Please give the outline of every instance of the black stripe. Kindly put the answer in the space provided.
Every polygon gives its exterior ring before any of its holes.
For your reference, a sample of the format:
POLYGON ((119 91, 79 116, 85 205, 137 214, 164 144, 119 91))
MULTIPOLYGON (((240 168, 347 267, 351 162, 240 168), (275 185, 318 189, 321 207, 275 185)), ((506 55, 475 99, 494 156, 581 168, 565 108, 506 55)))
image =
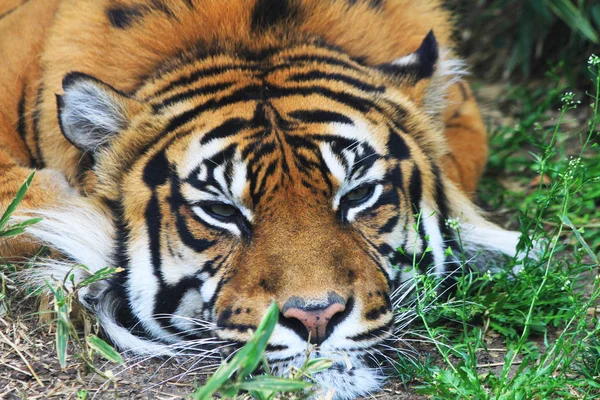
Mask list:
POLYGON ((123 211, 122 199, 113 200, 105 199, 104 202, 110 210, 115 224, 117 236, 114 251, 113 260, 115 260, 115 266, 123 268, 124 270, 109 280, 110 286, 110 293, 112 293, 121 301, 116 312, 116 319, 121 325, 128 328, 131 333, 139 337, 150 337, 150 335, 143 327, 139 319, 133 311, 132 305, 127 294, 127 283, 129 275, 129 260, 127 254, 127 248, 130 232, 126 224, 123 211))
POLYGON ((251 16, 251 30, 255 31, 268 29, 278 24, 298 19, 299 8, 294 0, 257 0, 251 16))
POLYGON ((31 0, 24 0, 21 4, 0 15, 0 20, 6 17, 14 12, 23 6, 31 0))
POLYGON ((214 292, 212 297, 206 307, 211 313, 211 315, 214 314, 214 310, 216 302, 223 287, 229 280, 224 278, 220 278, 222 279, 218 281, 217 287, 214 292))
POLYGON ((314 110, 300 110, 289 113, 289 116, 296 119, 306 123, 339 123, 344 124, 353 125, 353 121, 348 117, 340 113, 324 110, 312 109, 314 110))
POLYGON ((357 89, 367 92, 372 92, 381 93, 385 92, 385 86, 374 86, 352 77, 338 73, 329 73, 317 70, 313 71, 293 74, 287 79, 291 81, 304 82, 321 79, 325 80, 345 83, 357 89))
POLYGON ((390 308, 383 305, 383 306, 369 310, 365 315, 365 318, 370 321, 376 320, 378 319, 383 315, 391 311, 390 308))
POLYGON ((192 249, 197 253, 201 253, 207 250, 216 244, 216 241, 201 238, 199 239, 192 234, 187 225, 185 217, 181 213, 180 207, 185 204, 185 200, 184 200, 180 190, 180 183, 177 177, 174 173, 171 178, 171 197, 170 201, 171 211, 176 217, 176 226, 179 236, 184 244, 192 249))
POLYGON ((152 96, 154 98, 158 97, 174 89, 181 87, 187 87, 202 78, 213 78, 217 75, 234 70, 242 72, 245 71, 255 71, 260 69, 260 66, 245 65, 241 63, 214 66, 198 70, 188 75, 179 77, 162 88, 156 91, 152 96))
POLYGON ((246 120, 239 118, 233 118, 226 121, 220 125, 214 128, 203 136, 200 140, 200 145, 204 145, 210 141, 216 139, 224 138, 235 135, 241 130, 248 126, 250 122, 246 120))
POLYGON ((162 216, 158 196, 155 190, 153 190, 151 198, 146 207, 144 216, 145 218, 149 241, 148 245, 151 253, 151 259, 154 275, 157 279, 163 288, 164 283, 161 271, 162 258, 161 255, 161 244, 160 237, 162 216))
POLYGON ((184 92, 173 95, 161 100, 160 103, 152 105, 154 112, 158 112, 161 109, 182 101, 187 100, 193 97, 201 95, 204 96, 217 94, 218 92, 229 88, 235 84, 232 82, 220 82, 222 83, 217 83, 199 87, 191 90, 184 91, 184 92))
POLYGON ((157 153, 149 160, 144 168, 143 177, 144 182, 154 191, 157 187, 166 183, 171 173, 171 167, 166 157, 166 151, 162 150, 157 153))
MULTIPOLYGON (((379 260, 379 258, 374 255, 367 249, 365 252, 377 266, 380 271, 385 277, 388 288, 391 288, 391 278, 385 268, 379 260)), ((368 238, 367 238, 365 234, 359 230, 356 230, 362 238, 373 251, 378 253, 379 256, 383 255, 379 250, 378 246, 377 246, 368 238)), ((387 246, 392 248, 389 245, 387 246)))
POLYGON ((24 85, 22 91, 20 99, 18 105, 18 112, 17 131, 23 143, 24 147, 27 152, 29 161, 29 166, 35 169, 37 165, 36 161, 33 156, 30 148, 27 141, 26 136, 26 117, 25 113, 26 101, 26 85, 24 85))
POLYGON ((139 18, 143 16, 143 12, 141 6, 116 6, 110 8, 106 10, 106 15, 109 21, 112 26, 118 29, 126 29, 132 26, 139 18))
POLYGON ((446 196, 444 184, 443 184, 438 167, 433 166, 432 170, 434 175, 435 183, 435 197, 439 214, 439 223, 441 232, 444 234, 450 235, 450 231, 445 222, 449 217, 449 209, 448 200, 446 196))
POLYGON ((339 103, 343 104, 360 112, 365 113, 373 109, 383 113, 379 106, 368 99, 353 95, 347 92, 342 92, 334 91, 329 88, 318 86, 286 88, 271 86, 273 87, 269 87, 269 98, 278 98, 292 96, 306 96, 318 94, 331 99, 339 103))
POLYGON ((175 285, 165 285, 156 293, 154 301, 154 315, 157 315, 156 321, 164 328, 172 332, 177 332, 182 333, 184 337, 196 337, 199 335, 187 334, 179 328, 173 325, 172 326, 172 321, 178 318, 165 318, 165 316, 159 314, 174 314, 180 304, 182 299, 187 292, 191 290, 198 291, 203 283, 199 278, 193 276, 191 277, 185 277, 177 282, 175 285))
POLYGON ((413 212, 418 212, 420 208, 420 204, 422 197, 422 191, 423 193, 421 174, 420 170, 416 164, 413 167, 409 182, 409 193, 410 201, 413 207, 413 212))
POLYGON ((390 330, 394 322, 393 318, 392 320, 385 325, 354 336, 347 337, 347 339, 355 341, 371 340, 380 338, 390 333, 390 330))
POLYGON ((357 71, 361 71, 363 70, 362 66, 358 63, 354 63, 350 62, 340 59, 325 55, 305 54, 295 55, 285 58, 284 60, 291 65, 297 66, 297 64, 302 62, 307 63, 314 63, 341 66, 348 69, 357 71))
POLYGON ((32 114, 32 121, 34 140, 36 148, 36 166, 39 170, 45 168, 45 162, 40 143, 40 132, 39 127, 40 111, 42 100, 43 88, 41 85, 37 92, 36 99, 35 108, 32 114))
POLYGON ((378 234, 382 235, 383 234, 387 234, 392 232, 397 225, 400 217, 399 214, 395 214, 390 218, 386 222, 385 224, 378 229, 378 234))
POLYGON ((233 253, 233 250, 232 250, 224 256, 224 257, 220 255, 216 256, 213 260, 210 260, 204 263, 201 269, 196 275, 200 275, 206 272, 211 278, 224 266, 226 262, 228 262, 230 257, 233 253))
POLYGON ((297 356, 293 355, 291 356, 290 356, 282 358, 273 358, 269 357, 268 360, 269 363, 274 366, 277 367, 277 365, 275 364, 281 363, 285 363, 293 360, 297 358, 295 357, 297 356))
POLYGON ((177 16, 168 6, 163 0, 151 0, 151 9, 154 10, 158 11, 162 13, 169 18, 173 19, 178 20, 177 16))
POLYGON ((393 129, 389 128, 388 145, 387 143, 388 150, 391 155, 398 160, 404 160, 410 158, 411 153, 409 148, 398 132, 395 132, 393 129))
MULTIPOLYGON (((248 159, 249 156, 252 156, 251 160, 260 160, 266 156, 271 154, 275 151, 277 147, 275 143, 271 141, 264 143, 257 140, 250 143, 242 152, 241 158, 248 159)), ((264 135, 264 132, 261 133, 264 135)))
POLYGON ((360 2, 368 2, 368 5, 372 8, 377 9, 381 9, 383 5, 384 1, 385 0, 347 0, 350 5, 352 6, 360 2))
POLYGON ((170 120, 166 127, 163 131, 163 135, 180 127, 202 113, 207 111, 221 108, 228 105, 240 102, 255 100, 262 100, 262 95, 263 87, 258 85, 247 86, 234 92, 229 95, 219 99, 211 99, 204 103, 192 109, 186 111, 170 120))
POLYGON ((257 204, 265 193, 265 188, 267 184, 268 180, 274 173, 279 163, 279 159, 274 159, 265 169, 264 167, 257 170, 255 174, 251 174, 250 185, 251 196, 253 204, 257 204), (265 170, 261 182, 257 182, 258 173, 264 169, 265 170))

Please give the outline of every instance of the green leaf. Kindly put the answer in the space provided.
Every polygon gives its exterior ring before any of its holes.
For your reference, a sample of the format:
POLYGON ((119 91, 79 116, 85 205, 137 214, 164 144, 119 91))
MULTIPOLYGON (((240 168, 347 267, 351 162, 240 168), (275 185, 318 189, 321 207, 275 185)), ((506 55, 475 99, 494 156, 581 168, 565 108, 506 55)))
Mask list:
POLYGON ((12 228, 12 227, 0 233, 0 237, 5 238, 16 236, 23 234, 25 230, 23 229, 25 228, 12 228))
MULTIPOLYGON (((260 362, 269 338, 272 333, 277 322, 279 311, 276 303, 272 303, 267 312, 250 341, 239 350, 229 362, 224 362, 210 379, 192 395, 193 399, 198 400, 208 400, 215 393, 224 386, 236 370, 238 371, 238 380, 253 372, 260 362)), ((236 390, 237 392, 237 386, 233 385, 236 390)))
POLYGON ((35 174, 34 170, 28 177, 25 182, 21 185, 16 194, 15 197, 4 212, 0 220, 0 230, 4 227, 16 209, 18 204, 21 202, 30 186, 32 180, 35 174))
POLYGON ((274 392, 292 392, 311 388, 314 384, 307 382, 294 380, 263 375, 248 379, 238 383, 237 385, 239 389, 249 391, 264 391, 266 390, 274 392))
POLYGON ((323 358, 316 358, 308 361, 304 369, 311 374, 321 372, 329 369, 333 365, 333 361, 329 359, 323 358))
POLYGON ((41 222, 42 218, 33 218, 14 225, 12 225, 5 230, 0 233, 0 237, 4 237, 4 238, 8 237, 17 236, 23 233, 28 226, 41 222))
POLYGON ((579 242, 597 266, 600 262, 592 250, 583 237, 579 231, 565 214, 560 218, 564 224, 570 227, 579 242))
POLYGON ((69 338, 69 329, 70 323, 69 312, 69 308, 62 289, 53 287, 47 280, 46 284, 53 294, 55 301, 55 310, 57 313, 56 346, 57 354, 61 368, 66 368, 67 347, 69 338))
MULTIPOLYGON (((99 270, 92 275, 81 281, 77 286, 80 288, 86 287, 95 282, 107 279, 116 273, 122 272, 123 268, 106 267, 99 270)), ((87 270, 87 267, 83 267, 87 270)))
POLYGON ((77 399, 80 400, 86 400, 88 395, 88 391, 84 389, 82 389, 77 392, 77 399))
POLYGON ((59 315, 57 322, 56 340, 57 352, 58 357, 61 368, 65 368, 66 366, 67 349, 69 337, 69 327, 65 320, 64 314, 66 313, 68 319, 68 309, 66 305, 64 305, 59 307, 58 311, 59 315))
POLYGON ((255 334, 248 344, 252 347, 251 357, 248 357, 247 361, 243 367, 238 373, 241 378, 244 378, 255 370, 260 362, 267 345, 269 339, 277 323, 279 313, 279 309, 276 303, 274 301, 268 309, 266 314, 258 327, 255 334))
POLYGON ((590 23, 578 9, 574 5, 571 0, 549 0, 548 5, 556 15, 572 29, 578 32, 592 42, 598 44, 599 42, 598 34, 590 23))
POLYGON ((120 364, 124 364, 124 361, 122 357, 114 348, 104 341, 95 335, 89 335, 86 339, 88 345, 99 354, 103 357, 109 361, 120 364))

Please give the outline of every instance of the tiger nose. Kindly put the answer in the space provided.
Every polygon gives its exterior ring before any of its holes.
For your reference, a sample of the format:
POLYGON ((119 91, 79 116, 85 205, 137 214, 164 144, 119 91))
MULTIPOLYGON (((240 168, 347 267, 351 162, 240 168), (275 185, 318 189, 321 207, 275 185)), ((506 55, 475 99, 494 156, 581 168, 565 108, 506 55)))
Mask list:
POLYGON ((283 317, 288 321, 287 325, 298 333, 302 337, 306 337, 307 332, 311 343, 320 344, 327 339, 336 324, 342 321, 338 318, 333 317, 340 314, 346 310, 346 303, 342 297, 334 293, 329 293, 326 300, 322 301, 317 301, 310 299, 305 299, 295 296, 286 301, 282 308, 283 317), (301 326, 296 322, 293 320, 301 322, 301 326))

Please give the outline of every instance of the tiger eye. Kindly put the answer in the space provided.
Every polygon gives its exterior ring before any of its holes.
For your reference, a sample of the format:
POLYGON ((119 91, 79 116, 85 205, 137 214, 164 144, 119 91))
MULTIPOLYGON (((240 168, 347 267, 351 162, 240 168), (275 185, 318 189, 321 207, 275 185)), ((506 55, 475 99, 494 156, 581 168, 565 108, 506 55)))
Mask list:
POLYGON ((346 194, 344 197, 346 200, 354 202, 360 201, 366 199, 371 193, 373 189, 372 186, 362 186, 346 194))
POLYGON ((238 211, 236 207, 223 203, 218 203, 212 204, 206 207, 209 212, 218 216, 227 218, 236 215, 238 211))

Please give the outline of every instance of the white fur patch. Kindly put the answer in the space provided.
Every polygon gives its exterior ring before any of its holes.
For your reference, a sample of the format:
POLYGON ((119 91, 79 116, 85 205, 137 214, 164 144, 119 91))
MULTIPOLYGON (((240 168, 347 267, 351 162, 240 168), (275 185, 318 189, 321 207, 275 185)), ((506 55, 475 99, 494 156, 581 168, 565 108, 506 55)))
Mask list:
POLYGON ((427 201, 422 201, 421 205, 422 215, 421 217, 425 232, 428 237, 428 242, 432 252, 435 265, 433 269, 436 277, 441 278, 445 275, 445 258, 444 253, 445 249, 444 242, 439 226, 439 217, 437 212, 434 212, 432 207, 428 205, 427 201))
POLYGON ((133 313, 137 316, 144 328, 155 337, 168 337, 169 333, 154 319, 154 314, 155 297, 159 290, 159 282, 157 278, 154 274, 154 269, 151 258, 151 252, 149 248, 149 240, 146 233, 139 232, 139 234, 135 241, 131 242, 128 251, 130 262, 128 269, 127 291, 133 313))
POLYGON ((28 235, 68 256, 77 262, 95 271, 113 264, 112 255, 114 242, 115 230, 110 216, 89 202, 85 198, 74 195, 69 200, 69 205, 43 210, 23 210, 12 219, 16 221, 23 220, 33 217, 41 217, 42 221, 27 228, 28 235))
POLYGON ((322 156, 329 170, 337 182, 337 184, 341 186, 346 179, 346 170, 343 164, 338 155, 333 152, 329 143, 321 143, 320 149, 322 156))

